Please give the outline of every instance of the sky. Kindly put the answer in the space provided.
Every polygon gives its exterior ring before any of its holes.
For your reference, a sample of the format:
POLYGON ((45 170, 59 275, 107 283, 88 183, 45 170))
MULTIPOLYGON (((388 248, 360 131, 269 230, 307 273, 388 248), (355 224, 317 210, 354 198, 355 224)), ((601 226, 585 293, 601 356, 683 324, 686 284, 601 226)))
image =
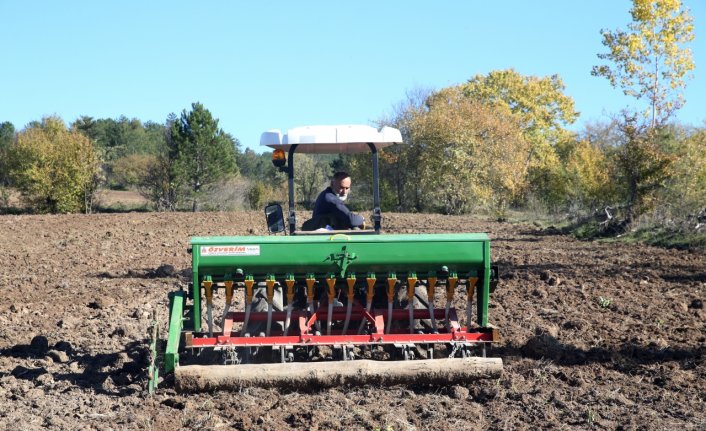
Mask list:
MULTIPOLYGON (((0 122, 9 121, 19 130, 28 123, 55 114, 69 123, 84 115, 96 118, 117 118, 121 116, 160 123, 199 101, 212 113, 223 130, 259 153, 266 149, 259 146, 260 134, 268 129, 331 124, 369 124, 391 112, 414 89, 437 89, 462 83, 476 75, 511 68, 524 75, 546 76, 558 74, 566 85, 565 93, 573 98, 580 117, 571 128, 578 131, 588 122, 603 121, 626 108, 643 110, 646 105, 611 87, 606 79, 590 76, 591 66, 602 63, 596 55, 607 50, 601 43, 600 29, 627 29, 631 0, 506 0, 501 2, 477 1, 199 1, 67 1, 0 0, 0 122)), ((695 21, 695 40, 691 43, 696 69, 685 90, 686 105, 675 115, 678 122, 702 127, 706 118, 706 47, 706 3, 701 0, 683 0, 695 21)))

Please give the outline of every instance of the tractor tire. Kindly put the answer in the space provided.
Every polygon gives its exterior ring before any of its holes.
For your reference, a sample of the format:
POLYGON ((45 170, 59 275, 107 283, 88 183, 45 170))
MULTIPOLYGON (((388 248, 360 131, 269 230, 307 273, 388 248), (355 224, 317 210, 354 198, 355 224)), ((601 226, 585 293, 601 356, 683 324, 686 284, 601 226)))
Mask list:
MULTIPOLYGON (((258 283, 253 292, 253 299, 251 312, 262 312, 267 313, 268 309, 267 296, 267 291, 265 283, 258 283)), ((273 308, 273 312, 279 312, 284 311, 283 293, 281 285, 274 285, 273 308)), ((256 337, 266 332, 267 325, 266 322, 249 322, 247 331, 252 337, 256 337)), ((283 326, 281 322, 273 320, 271 324, 271 331, 283 331, 283 326)))

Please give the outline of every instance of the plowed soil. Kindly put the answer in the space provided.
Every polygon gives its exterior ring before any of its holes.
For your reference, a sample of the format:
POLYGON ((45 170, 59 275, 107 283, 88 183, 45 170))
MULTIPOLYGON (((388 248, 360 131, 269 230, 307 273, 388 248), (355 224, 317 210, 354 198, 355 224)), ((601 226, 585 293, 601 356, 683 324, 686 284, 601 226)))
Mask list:
POLYGON ((305 388, 298 391, 253 388, 207 394, 176 394, 168 377, 154 397, 145 394, 148 331, 154 310, 166 333, 167 294, 187 282, 183 274, 190 270, 190 256, 186 252, 190 236, 265 234, 262 213, 221 213, 119 214, 0 217, 0 429, 132 430, 299 429, 421 430, 430 429, 706 429, 706 309, 706 254, 702 251, 669 250, 640 245, 582 242, 532 225, 484 222, 470 217, 392 214, 384 217, 386 232, 489 232, 494 262, 501 266, 499 288, 491 299, 490 322, 501 329, 502 341, 489 354, 504 359, 505 368, 501 378, 451 386, 340 387, 332 389, 305 388))

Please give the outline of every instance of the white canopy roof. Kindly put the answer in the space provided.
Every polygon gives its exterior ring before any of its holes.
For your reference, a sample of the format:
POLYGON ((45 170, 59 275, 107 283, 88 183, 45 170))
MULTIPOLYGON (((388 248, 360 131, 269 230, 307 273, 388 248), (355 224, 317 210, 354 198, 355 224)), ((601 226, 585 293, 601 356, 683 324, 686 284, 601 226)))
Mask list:
POLYGON ((289 129, 284 135, 279 129, 268 130, 261 135, 260 144, 275 149, 281 149, 288 151, 292 144, 297 144, 296 153, 314 153, 325 154, 370 152, 369 143, 373 144, 378 150, 391 145, 403 143, 400 130, 390 127, 384 127, 379 130, 373 127, 365 125, 334 125, 332 126, 306 126, 289 129))

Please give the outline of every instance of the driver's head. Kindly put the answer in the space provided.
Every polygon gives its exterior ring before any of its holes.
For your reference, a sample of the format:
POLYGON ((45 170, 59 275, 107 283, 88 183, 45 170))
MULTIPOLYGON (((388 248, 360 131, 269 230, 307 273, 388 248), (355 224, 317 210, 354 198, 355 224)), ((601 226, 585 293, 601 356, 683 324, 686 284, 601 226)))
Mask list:
POLYGON ((335 173, 331 181, 331 189, 341 200, 345 201, 347 198, 350 190, 351 184, 351 180, 350 175, 346 172, 341 171, 335 173))

